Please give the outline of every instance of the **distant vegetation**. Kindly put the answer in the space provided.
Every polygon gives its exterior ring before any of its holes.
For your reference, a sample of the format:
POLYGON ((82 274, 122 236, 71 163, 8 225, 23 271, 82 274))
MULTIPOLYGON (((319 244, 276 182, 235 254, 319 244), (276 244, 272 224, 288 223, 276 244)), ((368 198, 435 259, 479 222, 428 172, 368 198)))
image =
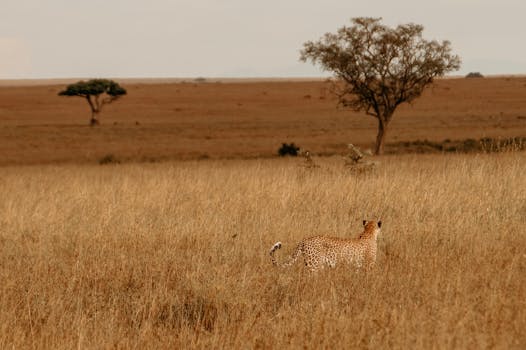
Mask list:
POLYGON ((496 138, 485 137, 477 140, 470 138, 462 140, 453 140, 447 139, 441 142, 435 142, 427 140, 406 141, 389 144, 389 148, 386 153, 396 154, 405 153, 435 153, 439 152, 466 153, 491 153, 498 152, 521 151, 526 149, 526 137, 496 138))
POLYGON ((286 156, 288 155, 293 156, 297 156, 300 149, 300 148, 293 143, 287 144, 288 143, 283 143, 281 147, 278 150, 278 154, 281 156, 286 156))
POLYGON ((320 65, 323 69, 334 73, 338 83, 334 85, 333 91, 338 98, 339 104, 357 111, 363 110, 378 121, 378 131, 376 141, 375 154, 382 154, 384 141, 388 126, 398 105, 411 102, 421 95, 425 87, 431 84, 435 78, 460 68, 460 57, 452 54, 449 42, 428 41, 422 38, 423 26, 415 24, 400 25, 395 28, 390 28, 380 23, 381 18, 354 18, 352 27, 342 27, 335 33, 328 33, 318 41, 305 43, 301 56, 302 61, 309 60, 320 65))
POLYGON ((466 75, 466 78, 483 78, 484 76, 479 72, 471 72, 466 75))
POLYGON ((107 154, 99 160, 99 164, 101 165, 114 164, 118 164, 122 162, 114 155, 112 154, 107 154))
POLYGON ((90 106, 92 114, 91 113, 90 125, 93 126, 100 124, 98 116, 104 105, 111 103, 127 93, 127 91, 114 81, 105 79, 94 79, 87 81, 80 81, 76 83, 68 85, 65 90, 59 92, 59 96, 75 96, 85 98, 90 106))

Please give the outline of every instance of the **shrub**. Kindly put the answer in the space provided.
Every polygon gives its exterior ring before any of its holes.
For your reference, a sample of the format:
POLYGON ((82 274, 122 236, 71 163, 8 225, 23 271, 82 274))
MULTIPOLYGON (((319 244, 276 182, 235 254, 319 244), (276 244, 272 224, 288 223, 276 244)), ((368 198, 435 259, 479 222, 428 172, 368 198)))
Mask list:
POLYGON ((287 144, 288 143, 283 143, 281 147, 279 148, 278 153, 281 156, 286 156, 288 155, 293 156, 297 156, 300 148, 293 143, 287 144))
POLYGON ((466 78, 483 78, 484 76, 479 72, 471 72, 466 75, 466 78))
POLYGON ((107 154, 99 160, 99 164, 101 165, 114 164, 119 164, 120 162, 120 161, 117 157, 112 154, 107 154))

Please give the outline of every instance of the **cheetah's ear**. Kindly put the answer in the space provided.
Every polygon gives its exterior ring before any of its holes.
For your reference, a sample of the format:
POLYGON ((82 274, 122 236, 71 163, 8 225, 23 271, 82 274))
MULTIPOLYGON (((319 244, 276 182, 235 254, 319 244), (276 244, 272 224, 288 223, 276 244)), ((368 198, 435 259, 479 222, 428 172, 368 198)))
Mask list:
POLYGON ((363 220, 363 226, 365 226, 367 222, 366 220, 363 220))
POLYGON ((381 221, 377 221, 379 222, 377 223, 379 228, 381 228, 382 222, 381 221))

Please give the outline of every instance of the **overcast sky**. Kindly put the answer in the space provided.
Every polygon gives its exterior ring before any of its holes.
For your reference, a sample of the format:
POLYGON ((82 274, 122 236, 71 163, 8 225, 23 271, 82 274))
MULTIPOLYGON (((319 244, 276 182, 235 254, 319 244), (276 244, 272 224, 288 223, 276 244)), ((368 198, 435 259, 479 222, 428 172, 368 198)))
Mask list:
POLYGON ((25 78, 142 77, 291 77, 327 75, 310 64, 299 62, 299 52, 305 41, 319 39, 325 32, 333 32, 355 16, 382 17, 388 26, 411 22, 425 25, 424 35, 426 39, 450 40, 454 52, 460 55, 463 61, 462 68, 456 75, 478 70, 484 74, 526 74, 526 0, 250 0, 0 0, 0 79, 25 78))

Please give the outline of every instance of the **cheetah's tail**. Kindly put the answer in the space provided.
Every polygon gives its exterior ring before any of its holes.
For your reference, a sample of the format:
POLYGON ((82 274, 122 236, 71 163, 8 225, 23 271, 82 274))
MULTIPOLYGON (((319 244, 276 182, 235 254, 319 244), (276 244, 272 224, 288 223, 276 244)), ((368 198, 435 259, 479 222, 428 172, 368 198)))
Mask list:
POLYGON ((271 249, 269 253, 272 261, 273 265, 277 266, 278 264, 274 256, 274 252, 279 249, 281 248, 282 244, 281 242, 276 242, 271 249))
POLYGON ((275 251, 281 248, 282 247, 282 243, 280 242, 276 242, 271 249, 269 253, 272 261, 273 265, 278 266, 285 267, 293 265, 298 258, 301 254, 302 250, 302 245, 300 244, 297 246, 294 252, 287 262, 283 263, 278 263, 274 256, 275 251))

